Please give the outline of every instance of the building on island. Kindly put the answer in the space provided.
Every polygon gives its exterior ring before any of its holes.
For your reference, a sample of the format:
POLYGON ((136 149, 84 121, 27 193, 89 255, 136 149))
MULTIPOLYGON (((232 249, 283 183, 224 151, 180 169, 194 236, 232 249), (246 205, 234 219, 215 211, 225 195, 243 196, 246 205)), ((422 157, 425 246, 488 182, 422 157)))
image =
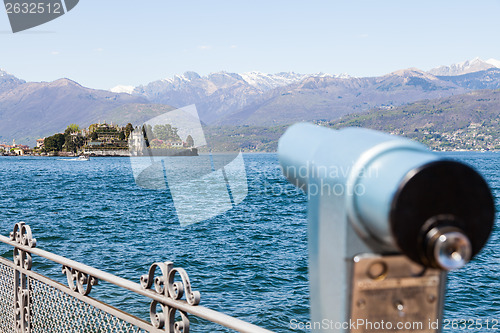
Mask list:
POLYGON ((13 140, 13 144, 11 145, 4 144, 0 144, 0 152, 2 152, 2 154, 14 155, 21 156, 27 155, 32 153, 32 151, 29 146, 25 145, 17 144, 16 145, 15 140, 13 140))
POLYGON ((135 127, 133 131, 130 134, 128 141, 131 156, 197 156, 198 154, 197 148, 194 147, 194 141, 190 134, 184 142, 178 134, 178 129, 168 124, 164 125, 155 125, 154 127, 150 125, 145 125, 141 127, 135 127))
POLYGON ((41 149, 39 148, 43 148, 44 144, 44 142, 45 138, 39 138, 41 139, 37 139, 36 142, 36 148, 41 149))
POLYGON ((83 136, 83 153, 85 154, 97 156, 129 156, 127 136, 128 135, 127 128, 133 128, 131 124, 124 127, 105 123, 94 124, 90 125, 88 130, 81 130, 78 134, 83 136))

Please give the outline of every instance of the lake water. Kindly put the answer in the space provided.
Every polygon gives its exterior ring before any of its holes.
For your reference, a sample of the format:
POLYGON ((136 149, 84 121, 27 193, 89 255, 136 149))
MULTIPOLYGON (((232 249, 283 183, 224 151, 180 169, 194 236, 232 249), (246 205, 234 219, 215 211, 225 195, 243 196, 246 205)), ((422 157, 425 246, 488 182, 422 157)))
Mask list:
MULTIPOLYGON (((176 217, 170 191, 163 190, 142 189, 135 184, 128 158, 95 158, 88 162, 70 162, 54 158, 0 157, 0 233, 7 236, 16 222, 24 221, 31 226, 39 247, 137 282, 153 262, 170 260, 188 272, 194 289, 202 292, 201 305, 214 309, 278 332, 290 332, 290 320, 309 321, 308 298, 306 196, 293 188, 279 172, 276 154, 248 154, 244 156, 249 182, 249 195, 243 202, 224 214, 206 221, 182 227, 176 217)), ((464 269, 450 274, 445 309, 445 319, 500 320, 500 236, 498 213, 495 230, 486 248, 464 269)), ((447 153, 449 157, 459 159, 476 167, 485 177, 493 190, 498 212, 500 200, 500 153, 447 153)), ((91 295, 148 320, 149 305, 146 299, 133 296, 104 283, 94 288, 91 295)), ((61 267, 34 256, 34 269, 65 283, 65 277, 60 274, 61 267)), ((191 332, 226 332, 224 328, 208 324, 191 316, 191 332)), ((6 246, 1 246, 1 253, 11 260, 12 253, 6 246)))

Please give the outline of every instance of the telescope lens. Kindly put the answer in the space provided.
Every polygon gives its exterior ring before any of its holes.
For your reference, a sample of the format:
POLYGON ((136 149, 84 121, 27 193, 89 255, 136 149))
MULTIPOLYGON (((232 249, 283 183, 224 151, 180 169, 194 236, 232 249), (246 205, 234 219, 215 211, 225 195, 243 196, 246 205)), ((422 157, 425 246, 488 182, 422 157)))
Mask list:
POLYGON ((434 241, 433 248, 434 258, 436 262, 442 269, 449 270, 459 269, 460 268, 467 264, 471 257, 472 250, 470 241, 461 231, 452 231, 440 234, 434 241))
POLYGON ((427 267, 449 270, 460 268, 479 252, 486 243, 493 228, 495 217, 495 203, 488 185, 480 175, 472 168, 458 162, 442 160, 426 164, 409 172, 401 182, 400 186, 393 199, 390 216, 391 232, 398 248, 412 260, 427 267))

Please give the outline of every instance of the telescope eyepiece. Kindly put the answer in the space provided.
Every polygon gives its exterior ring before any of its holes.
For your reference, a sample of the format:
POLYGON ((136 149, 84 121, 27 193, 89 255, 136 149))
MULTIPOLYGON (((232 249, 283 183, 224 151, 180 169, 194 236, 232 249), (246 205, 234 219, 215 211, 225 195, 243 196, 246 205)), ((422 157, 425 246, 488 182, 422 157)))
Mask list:
POLYGON ((447 271, 461 268, 467 264, 471 258, 472 254, 472 248, 471 243, 467 236, 460 229, 452 227, 434 227, 427 233, 425 242, 427 246, 427 261, 433 266, 447 271))
POLYGON ((493 227, 495 210, 493 198, 487 184, 479 174, 472 168, 460 162, 445 160, 429 163, 409 172, 401 184, 394 198, 391 215, 392 232, 400 250, 414 261, 428 267, 446 270, 454 270, 462 267, 476 255, 486 243, 493 227))

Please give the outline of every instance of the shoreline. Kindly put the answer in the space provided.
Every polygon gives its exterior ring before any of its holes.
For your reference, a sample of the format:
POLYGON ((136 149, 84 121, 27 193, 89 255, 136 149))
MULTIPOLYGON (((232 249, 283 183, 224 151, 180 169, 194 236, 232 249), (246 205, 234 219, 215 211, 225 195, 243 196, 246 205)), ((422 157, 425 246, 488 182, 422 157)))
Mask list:
MULTIPOLYGON (((7 154, 0 154, 0 157, 39 157, 62 158, 75 158, 81 155, 47 155, 27 154, 23 155, 7 154)), ((432 150, 433 152, 442 153, 458 153, 462 152, 467 153, 500 153, 500 150, 471 150, 458 149, 454 150, 432 150)), ((151 157, 150 155, 140 155, 142 156, 128 154, 126 155, 90 155, 88 156, 94 158, 109 157, 151 157)), ((190 157, 195 156, 206 155, 210 152, 199 152, 198 155, 152 155, 158 157, 190 157)), ((241 151, 242 154, 277 154, 277 151, 241 151)), ((212 154, 222 154, 233 153, 235 152, 212 152, 212 154)))

